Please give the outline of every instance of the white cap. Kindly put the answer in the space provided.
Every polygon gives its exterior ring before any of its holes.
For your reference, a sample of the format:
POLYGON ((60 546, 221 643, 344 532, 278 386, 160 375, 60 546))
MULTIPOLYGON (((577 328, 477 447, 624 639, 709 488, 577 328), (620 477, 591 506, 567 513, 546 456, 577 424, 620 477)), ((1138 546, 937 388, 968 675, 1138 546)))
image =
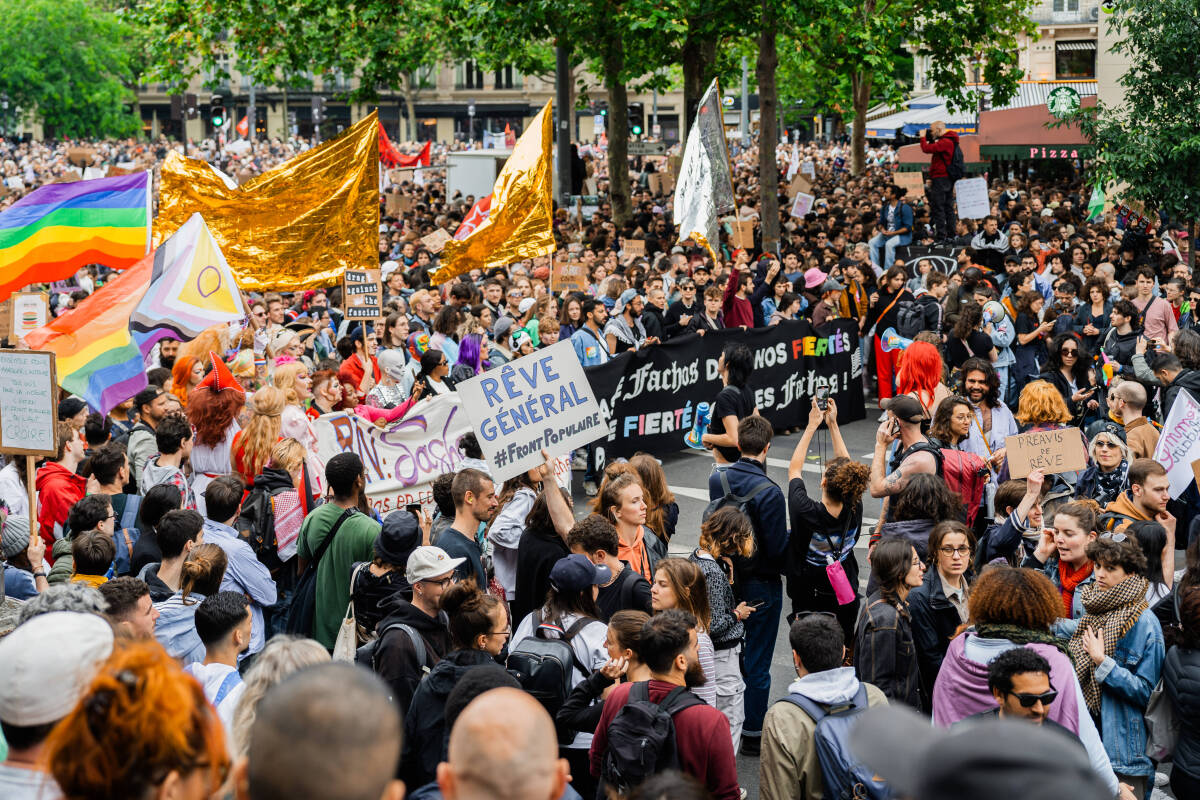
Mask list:
POLYGON ((523 298, 519 303, 518 309, 520 314, 524 314, 535 305, 536 301, 533 297, 529 297, 527 298, 523 298))
POLYGON ((75 707, 102 664, 112 652, 114 638, 112 628, 106 620, 97 615, 65 611, 40 614, 20 625, 0 642, 0 674, 5 677, 0 683, 0 720, 13 725, 26 727, 47 724, 64 718, 75 707))
POLYGON ((393 272, 399 268, 399 263, 394 260, 387 260, 380 265, 381 277, 382 280, 386 280, 390 275, 393 272))
POLYGON ((406 578, 410 584, 432 579, 446 574, 453 571, 467 559, 463 558, 452 558, 441 548, 434 546, 420 546, 413 551, 407 563, 406 578))

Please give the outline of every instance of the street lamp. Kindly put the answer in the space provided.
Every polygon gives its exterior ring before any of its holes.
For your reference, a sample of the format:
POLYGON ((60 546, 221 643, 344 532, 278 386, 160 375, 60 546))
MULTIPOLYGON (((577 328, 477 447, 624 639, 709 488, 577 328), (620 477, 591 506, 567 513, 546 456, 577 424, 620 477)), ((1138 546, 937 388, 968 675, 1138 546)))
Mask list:
POLYGON ((470 144, 473 140, 474 119, 476 111, 476 102, 473 98, 468 101, 468 114, 469 118, 468 137, 468 144, 470 144))

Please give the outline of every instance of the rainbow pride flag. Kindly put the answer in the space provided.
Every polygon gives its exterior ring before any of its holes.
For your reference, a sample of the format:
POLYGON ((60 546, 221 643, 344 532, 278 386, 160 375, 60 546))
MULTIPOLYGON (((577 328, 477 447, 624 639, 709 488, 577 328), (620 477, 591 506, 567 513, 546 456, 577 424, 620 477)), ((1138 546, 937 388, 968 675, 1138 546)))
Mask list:
POLYGON ((81 266, 96 263, 119 269, 134 265, 148 253, 151 241, 150 216, 150 172, 141 172, 124 176, 41 186, 0 214, 0 301, 29 284, 67 279, 81 266))
POLYGON ((147 386, 144 358, 159 339, 168 336, 188 341, 210 326, 243 319, 247 314, 230 268, 199 213, 194 215, 164 243, 68 312, 24 337, 29 348, 56 352, 60 386, 84 399, 92 408, 105 413, 147 386))

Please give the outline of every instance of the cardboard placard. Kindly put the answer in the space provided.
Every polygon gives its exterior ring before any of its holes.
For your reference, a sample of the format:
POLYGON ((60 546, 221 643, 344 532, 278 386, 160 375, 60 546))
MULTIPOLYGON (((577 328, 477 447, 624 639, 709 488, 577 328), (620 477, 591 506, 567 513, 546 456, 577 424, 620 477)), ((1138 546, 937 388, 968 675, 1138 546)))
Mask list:
POLYGON ((56 410, 58 404, 55 354, 51 352, 19 350, 0 351, 0 452, 53 458, 57 452, 55 437, 56 410))
POLYGON ((543 463, 542 448, 552 457, 562 455, 608 435, 608 419, 597 402, 572 344, 568 340, 560 342, 458 384, 456 389, 492 472, 492 479, 499 483, 543 463))
POLYGON ((788 189, 788 195, 794 198, 801 193, 810 194, 812 189, 812 184, 808 177, 801 172, 797 172, 794 176, 789 184, 788 189))
POLYGON ((391 217, 399 216, 403 213, 401 203, 403 196, 398 193, 390 192, 385 195, 385 215, 391 217))
POLYGON ((433 232, 421 238, 421 241, 432 254, 440 254, 444 248, 445 244, 454 238, 444 230, 439 228, 433 232))
POLYGON ((925 183, 923 173, 919 172, 897 172, 893 174, 893 181, 897 187, 907 189, 906 199, 922 198, 925 197, 925 183))
POLYGON ((639 257, 645 255, 645 241, 641 239, 627 238, 624 241, 623 250, 625 255, 639 257))
POLYGON ((96 154, 96 150, 92 148, 78 147, 67 148, 66 156, 69 163, 79 167, 84 167, 90 165, 96 154))
POLYGON ((648 188, 651 194, 656 196, 661 194, 663 190, 663 173, 652 173, 647 176, 648 188))
POLYGON ((795 197, 792 207, 790 211, 790 215, 796 218, 803 218, 810 212, 815 202, 815 196, 807 193, 798 193, 795 197))
POLYGON ((754 221, 736 221, 732 223, 732 240, 735 247, 743 249, 753 249, 754 245, 754 221))
POLYGON ((376 319, 382 316, 382 285, 380 279, 381 274, 379 269, 354 270, 348 269, 343 274, 343 294, 346 311, 345 315, 347 319, 362 320, 376 319))
POLYGON ((815 163, 810 160, 806 160, 801 163, 800 172, 808 176, 813 179, 815 179, 815 163))
POLYGON ((413 196, 406 194, 401 194, 399 201, 399 209, 401 214, 408 213, 413 207, 415 203, 415 199, 413 196))
POLYGON ((1045 474, 1054 474, 1084 469, 1087 464, 1087 452, 1080 430, 1074 427, 1066 427, 1058 429, 1025 433, 1006 437, 1005 446, 1011 478, 1025 478, 1032 470, 1039 469, 1045 474))
POLYGON ((553 264, 551 275, 551 292, 561 294, 569 292, 585 292, 588 285, 588 277, 586 268, 580 262, 561 262, 556 260, 553 264))

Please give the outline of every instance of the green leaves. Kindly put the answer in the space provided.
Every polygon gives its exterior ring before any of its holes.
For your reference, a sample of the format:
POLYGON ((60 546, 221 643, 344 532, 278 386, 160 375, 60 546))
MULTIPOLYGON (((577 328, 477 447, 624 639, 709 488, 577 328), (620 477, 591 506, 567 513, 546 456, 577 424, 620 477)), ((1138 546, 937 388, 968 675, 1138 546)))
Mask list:
MULTIPOLYGON (((97 9, 85 0, 0 0, 0 92, 8 96, 10 116, 18 108, 21 114, 40 120, 48 136, 80 137, 128 136, 140 130, 140 123, 127 107, 136 97, 127 87, 132 83, 131 52, 132 31, 117 15, 97 9)), ((9 118, 4 123, 10 126, 16 119, 9 118)))

